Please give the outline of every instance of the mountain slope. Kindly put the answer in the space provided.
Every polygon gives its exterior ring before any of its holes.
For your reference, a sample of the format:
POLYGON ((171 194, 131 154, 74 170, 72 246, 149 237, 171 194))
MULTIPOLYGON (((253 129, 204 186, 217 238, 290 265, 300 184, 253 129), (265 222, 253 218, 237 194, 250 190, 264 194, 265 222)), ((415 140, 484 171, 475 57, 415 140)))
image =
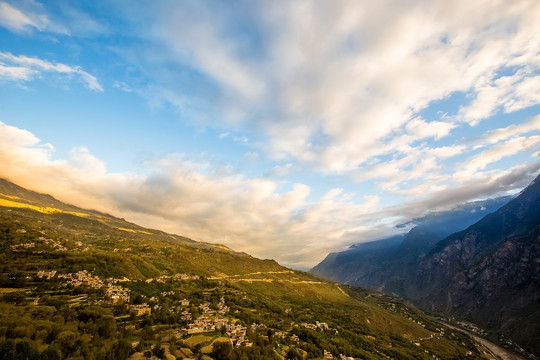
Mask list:
POLYGON ((538 177, 533 183, 521 192, 519 196, 497 211, 487 216, 472 226, 441 241, 419 265, 416 272, 415 297, 422 306, 438 311, 450 311, 461 315, 489 329, 497 330, 540 354, 540 250, 540 181, 538 177))
POLYGON ((451 211, 433 213, 419 219, 415 219, 410 223, 415 225, 408 233, 377 241, 358 244, 343 252, 331 254, 309 272, 323 277, 348 284, 384 291, 385 293, 408 297, 415 294, 408 294, 410 288, 404 285, 415 280, 415 271, 419 261, 425 257, 436 243, 454 232, 461 230, 474 223, 490 212, 496 210, 509 201, 509 197, 499 198, 465 204, 451 211))
MULTIPOLYGON (((385 293, 395 294, 407 298, 427 310, 457 316, 510 339, 536 354, 540 354, 540 278, 540 176, 516 197, 500 208, 471 224, 470 222, 478 213, 470 213, 468 224, 463 219, 467 212, 459 214, 457 223, 470 225, 465 229, 451 234, 447 233, 456 223, 455 218, 447 223, 443 217, 434 222, 429 221, 412 229, 394 253, 374 268, 369 269, 349 283, 382 289, 385 293)), ((339 275, 343 273, 342 264, 337 266, 339 275)), ((343 259, 339 255, 333 255, 332 259, 343 259)), ((358 257, 354 261, 361 262, 364 258, 358 257)), ((327 271, 333 267, 326 266, 327 271)))
MULTIPOLYGON (((323 261, 310 270, 311 273, 321 276, 325 278, 347 284, 356 284, 360 282, 374 270, 378 268, 380 264, 394 253, 403 241, 404 235, 399 235, 371 242, 354 245, 347 250, 342 252, 329 254, 323 261)), ((362 287, 375 289, 379 286, 368 286, 366 282, 362 282, 362 287)))
POLYGON ((136 351, 136 357, 151 356, 163 358, 167 355, 184 358, 243 359, 321 358, 328 354, 370 359, 405 358, 481 358, 482 353, 468 336, 449 330, 432 318, 396 299, 325 281, 306 273, 284 268, 272 260, 260 260, 218 245, 200 243, 156 230, 144 228, 117 218, 70 206, 45 195, 34 193, 3 181, 0 211, 0 354, 17 354, 36 359, 125 359, 136 351))

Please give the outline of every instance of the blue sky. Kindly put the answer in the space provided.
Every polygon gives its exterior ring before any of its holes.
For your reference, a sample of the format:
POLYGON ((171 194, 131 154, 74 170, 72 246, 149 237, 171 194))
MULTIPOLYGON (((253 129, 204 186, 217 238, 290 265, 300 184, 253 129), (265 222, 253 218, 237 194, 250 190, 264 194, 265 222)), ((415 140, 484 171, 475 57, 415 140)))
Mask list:
POLYGON ((261 258, 273 258, 286 265, 305 269, 317 264, 329 252, 396 232, 394 225, 436 210, 449 209, 460 203, 516 192, 528 184, 540 170, 540 2, 531 0, 477 2, 465 1, 147 1, 70 1, 0 0, 0 175, 34 190, 50 193, 61 200, 115 214, 135 222, 209 242, 221 243, 261 258))

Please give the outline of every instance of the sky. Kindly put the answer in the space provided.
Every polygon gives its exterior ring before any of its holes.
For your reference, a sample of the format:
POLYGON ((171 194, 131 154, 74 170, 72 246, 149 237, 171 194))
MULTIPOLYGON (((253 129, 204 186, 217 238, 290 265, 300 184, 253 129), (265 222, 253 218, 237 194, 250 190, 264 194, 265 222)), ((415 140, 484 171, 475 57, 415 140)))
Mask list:
POLYGON ((331 252, 396 233, 396 225, 432 211, 448 209, 465 202, 519 192, 540 173, 540 2, 536 0, 424 0, 343 1, 339 0, 230 0, 75 1, 0 0, 0 176, 33 190, 48 193, 65 202, 113 214, 139 224, 214 243, 300 269, 309 269, 331 252))

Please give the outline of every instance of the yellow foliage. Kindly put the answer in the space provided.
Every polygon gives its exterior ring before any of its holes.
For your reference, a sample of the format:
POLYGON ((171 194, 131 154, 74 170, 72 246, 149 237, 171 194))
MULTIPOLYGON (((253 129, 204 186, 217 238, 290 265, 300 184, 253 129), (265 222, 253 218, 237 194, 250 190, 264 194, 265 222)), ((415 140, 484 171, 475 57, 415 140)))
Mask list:
POLYGON ((116 229, 128 232, 136 233, 140 233, 148 235, 152 235, 152 233, 146 231, 140 230, 138 230, 130 229, 126 228, 119 227, 116 229))
POLYGON ((4 194, 0 194, 1 196, 12 199, 20 199, 20 198, 16 196, 12 196, 4 194))
POLYGON ((136 230, 124 228, 119 227, 116 229, 128 232, 136 233, 137 232, 136 230))
POLYGON ((21 208, 25 208, 40 212, 46 214, 61 213, 69 214, 82 217, 87 217, 90 215, 83 213, 66 211, 59 209, 51 207, 46 207, 48 206, 42 207, 33 205, 0 198, 0 206, 8 207, 21 208))

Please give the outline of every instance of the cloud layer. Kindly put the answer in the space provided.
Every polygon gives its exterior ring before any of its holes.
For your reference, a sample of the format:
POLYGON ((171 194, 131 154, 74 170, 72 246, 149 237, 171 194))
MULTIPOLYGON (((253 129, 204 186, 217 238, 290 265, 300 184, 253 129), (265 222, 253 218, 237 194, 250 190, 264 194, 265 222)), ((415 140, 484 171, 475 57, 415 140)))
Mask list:
MULTIPOLYGON (((156 67, 161 62, 195 70, 210 83, 198 93, 154 77, 157 94, 167 94, 167 99, 187 113, 196 101, 212 101, 210 117, 219 113, 219 127, 228 122, 258 129, 266 139, 268 155, 276 157, 289 157, 314 164, 323 172, 350 174, 362 178, 364 165, 390 155, 406 162, 423 148, 417 143, 423 139, 439 140, 451 134, 453 128, 473 126, 499 112, 513 112, 540 103, 540 42, 538 38, 540 6, 537 1, 499 1, 477 4, 466 1, 401 2, 397 1, 360 2, 350 1, 241 2, 227 9, 217 2, 160 3, 152 7, 154 16, 164 21, 147 23, 134 12, 134 21, 145 23, 143 38, 164 52, 159 57, 148 55, 146 60, 156 67), (442 101, 456 93, 466 94, 471 99, 451 116, 422 118, 418 115, 436 101, 442 101), (241 31, 249 28, 249 35, 241 31)), ((428 167, 433 168, 445 151, 431 151, 435 161, 428 167)))
POLYGON ((200 240, 227 244, 235 249, 263 258, 274 258, 282 263, 302 268, 313 266, 329 252, 361 239, 368 240, 392 231, 392 224, 424 214, 426 209, 441 210, 474 197, 488 196, 520 188, 540 169, 539 164, 521 165, 487 181, 468 181, 461 187, 432 193, 429 198, 419 199, 399 206, 378 208, 379 197, 367 195, 360 204, 352 195, 338 188, 332 189, 316 201, 308 201, 310 187, 304 184, 296 184, 286 193, 277 193, 277 183, 266 178, 249 178, 237 173, 216 171, 212 165, 193 161, 181 155, 171 155, 158 161, 146 164, 152 175, 145 176, 123 173, 108 173, 104 164, 85 148, 72 149, 69 159, 53 159, 54 147, 41 141, 30 132, 0 123, 0 173, 12 181, 35 190, 53 194, 61 200, 121 216, 141 224, 170 231, 200 240))

